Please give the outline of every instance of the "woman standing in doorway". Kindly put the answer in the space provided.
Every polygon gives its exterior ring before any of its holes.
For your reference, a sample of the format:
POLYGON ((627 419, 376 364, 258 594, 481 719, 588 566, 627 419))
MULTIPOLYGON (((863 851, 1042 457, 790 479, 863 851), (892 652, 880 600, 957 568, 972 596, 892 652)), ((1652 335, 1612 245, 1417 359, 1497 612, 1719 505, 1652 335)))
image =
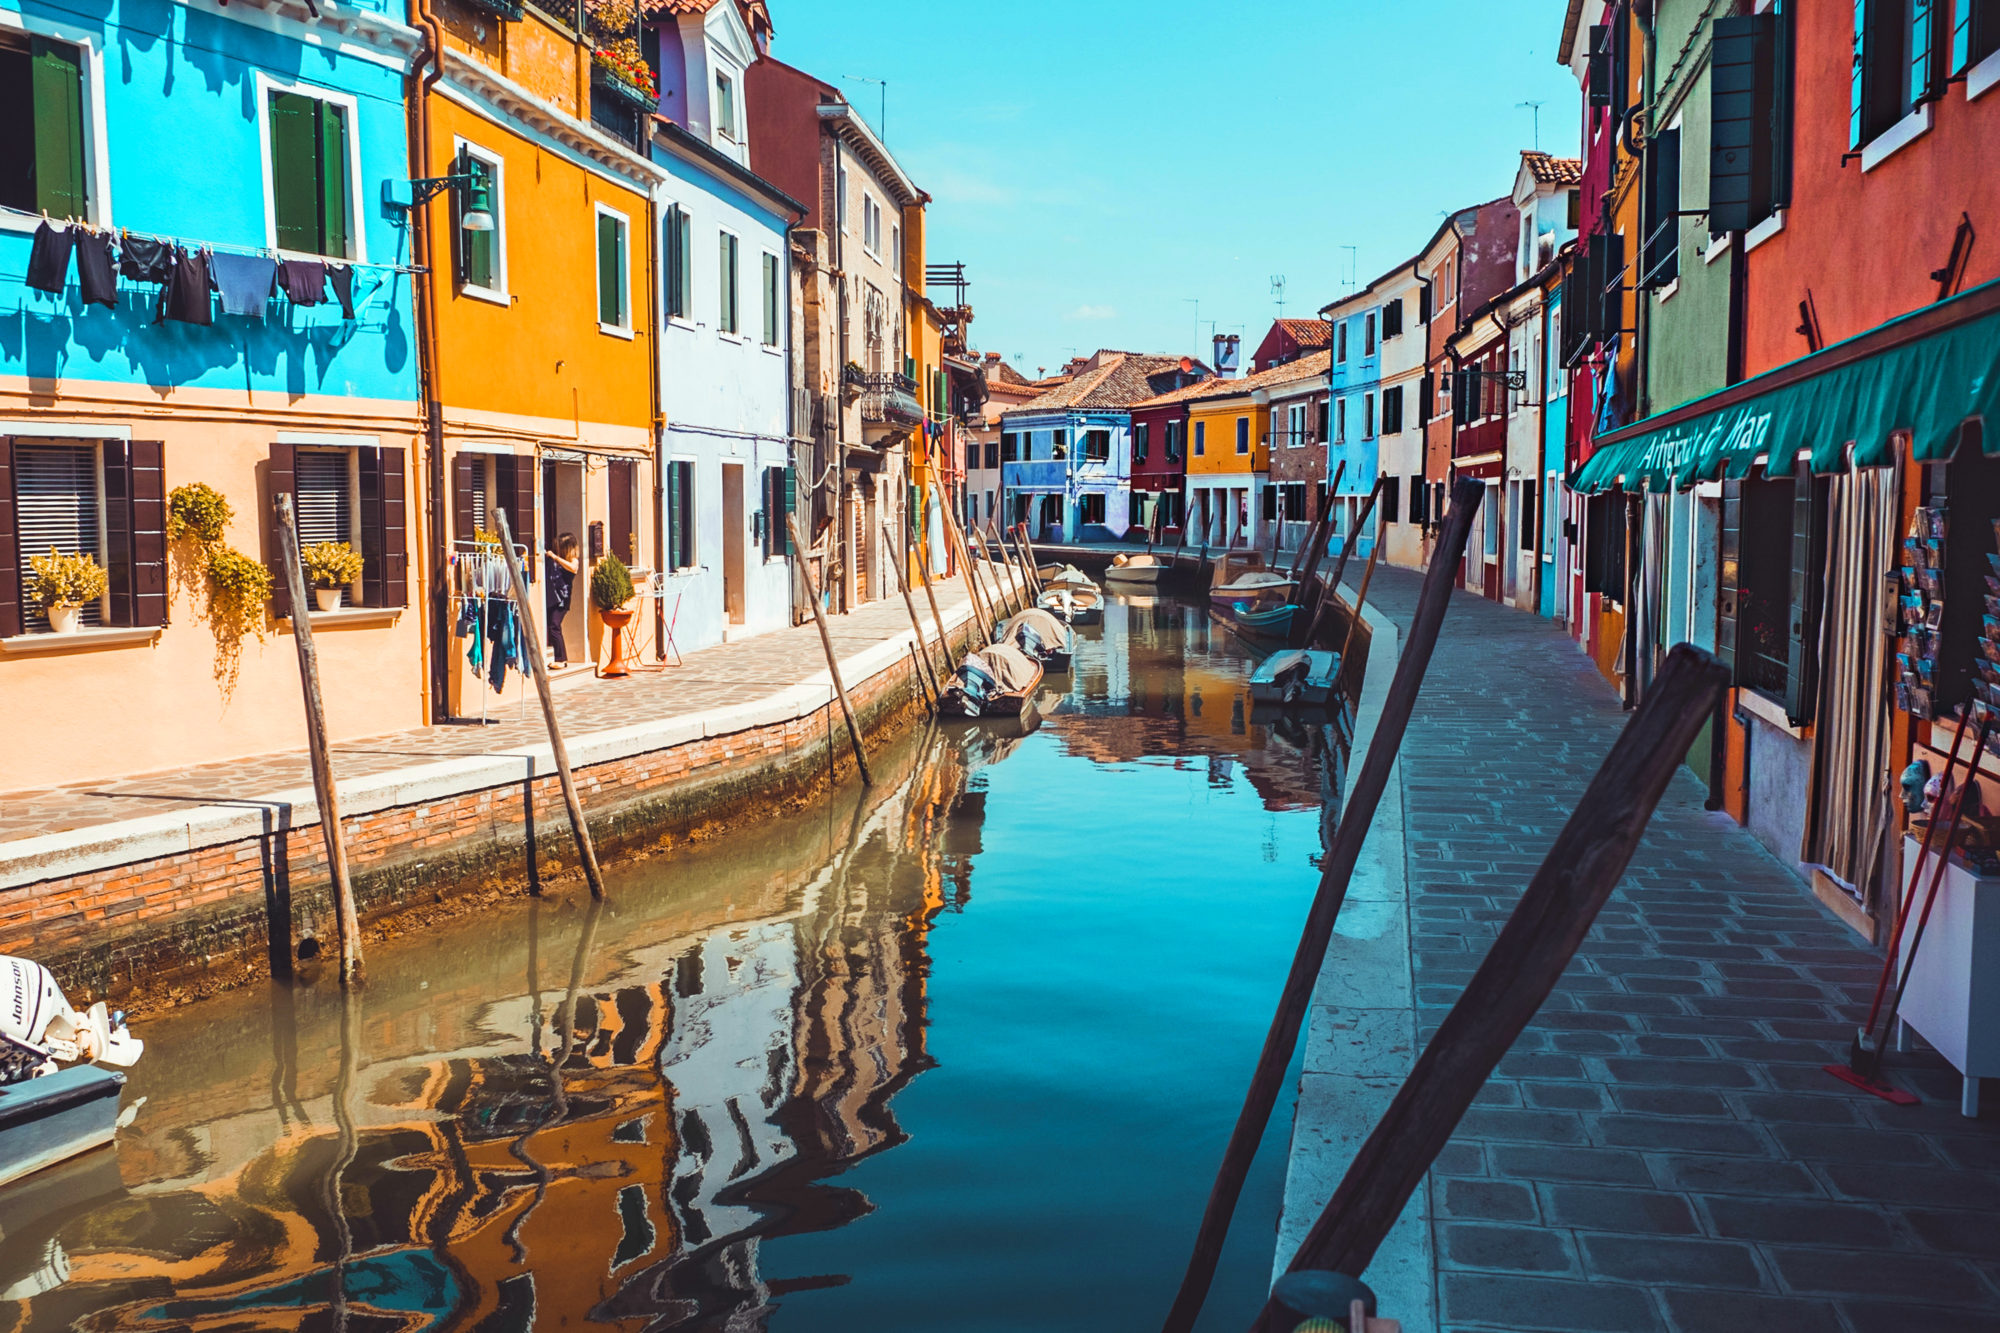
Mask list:
POLYGON ((574 584, 579 569, 579 543, 574 534, 565 532, 558 537, 553 550, 545 550, 546 578, 546 606, 549 643, 556 668, 568 665, 563 623, 571 604, 574 584))

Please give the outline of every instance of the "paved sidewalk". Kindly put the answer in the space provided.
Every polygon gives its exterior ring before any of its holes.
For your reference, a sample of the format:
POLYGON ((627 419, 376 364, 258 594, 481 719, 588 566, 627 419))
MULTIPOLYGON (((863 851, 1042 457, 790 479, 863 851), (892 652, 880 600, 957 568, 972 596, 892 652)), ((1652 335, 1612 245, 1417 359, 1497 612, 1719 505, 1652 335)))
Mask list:
MULTIPOLYGON (((757 702, 827 673, 816 626, 808 623, 685 653, 684 666, 636 672, 622 681, 574 675, 554 683, 558 717, 571 748, 588 735, 757 702)), ((100 782, 0 793, 0 852, 8 842, 188 811, 191 805, 256 800, 274 792, 311 787, 307 754, 301 749, 100 782)), ((508 698, 491 703, 492 726, 441 725, 338 743, 331 750, 337 781, 380 775, 449 758, 488 755, 546 743, 546 725, 529 683, 525 709, 518 700, 519 682, 511 682, 508 698)), ((909 614, 899 594, 828 621, 835 652, 844 661, 910 629, 909 614)), ((957 624, 969 599, 963 583, 954 579, 934 585, 947 627, 957 624)), ((934 645, 936 629, 921 597, 919 611, 927 639, 934 645)))
MULTIPOLYGON (((1702 788, 1684 769, 1661 803, 1621 888, 1602 912, 1567 976, 1466 1116, 1407 1219, 1428 1228, 1439 1325, 1447 1329, 1862 1333, 2000 1330, 2000 1119, 1962 1119, 1956 1077, 1934 1054, 1891 1057, 1891 1076, 1926 1099, 1902 1109, 1844 1087, 1819 1067, 1840 1059, 1864 1014, 1881 956, 1818 905, 1800 881, 1727 817, 1704 811, 1702 788)), ((1554 623, 1461 593, 1454 601, 1400 760, 1416 1036, 1423 1042, 1455 1001, 1626 719, 1612 690, 1554 623)), ((1419 576, 1380 568, 1370 598, 1399 626, 1413 613, 1419 576)), ((1385 1049, 1316 1026, 1307 1066, 1325 1069, 1385 1049)), ((1312 1173, 1336 1181, 1345 1158, 1312 1173)))

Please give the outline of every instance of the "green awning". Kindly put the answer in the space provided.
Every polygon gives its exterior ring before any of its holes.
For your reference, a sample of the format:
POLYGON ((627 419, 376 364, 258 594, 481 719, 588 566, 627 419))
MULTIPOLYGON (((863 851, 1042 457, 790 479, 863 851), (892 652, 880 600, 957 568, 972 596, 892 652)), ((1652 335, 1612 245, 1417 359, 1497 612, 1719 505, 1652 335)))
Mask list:
POLYGON ((1910 430, 1916 459, 1928 461, 1950 457, 1965 421, 1983 416, 1989 424, 1983 447, 2000 454, 2000 282, 1996 280, 1736 385, 1610 433, 1568 482, 1572 489, 1589 494, 1622 485, 1626 489, 1685 489, 1697 481, 1744 477, 1760 459, 1772 475, 1790 473, 1800 452, 1807 451, 1815 474, 1893 462, 1892 436, 1910 430))

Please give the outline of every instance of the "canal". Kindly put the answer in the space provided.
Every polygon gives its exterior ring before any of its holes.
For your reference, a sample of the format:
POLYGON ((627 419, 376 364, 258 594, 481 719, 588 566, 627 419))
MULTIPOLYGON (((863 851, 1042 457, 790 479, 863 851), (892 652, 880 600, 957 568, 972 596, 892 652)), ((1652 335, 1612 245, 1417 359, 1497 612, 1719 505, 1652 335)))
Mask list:
MULTIPOLYGON (((116 1149, 0 1194, 0 1327, 43 1329, 395 1329, 1148 1330, 1165 1314, 1317 878, 1326 801, 1337 801, 1340 759, 1332 727, 1265 724, 1248 703, 1251 656, 1198 608, 1162 598, 1112 599, 1103 626, 1081 631, 1074 673, 1044 685, 1042 726, 1023 735, 949 727, 917 733, 878 759, 878 786, 713 846, 618 869, 608 910, 566 900, 515 903, 373 947, 366 988, 347 1001, 330 985, 238 991, 153 1020, 126 1099, 147 1098, 116 1149)), ((1204 1328, 1241 1328, 1268 1284, 1296 1070, 1249 1183, 1204 1328)))

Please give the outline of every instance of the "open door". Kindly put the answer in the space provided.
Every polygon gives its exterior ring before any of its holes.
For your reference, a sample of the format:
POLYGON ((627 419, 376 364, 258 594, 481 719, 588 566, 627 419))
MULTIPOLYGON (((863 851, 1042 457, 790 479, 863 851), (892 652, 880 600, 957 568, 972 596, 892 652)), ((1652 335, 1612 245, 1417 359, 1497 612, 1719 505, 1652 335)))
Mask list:
POLYGON ((723 463, 722 468, 722 525, 724 608, 727 623, 739 626, 745 622, 745 577, 746 549, 745 470, 741 463, 723 463))

